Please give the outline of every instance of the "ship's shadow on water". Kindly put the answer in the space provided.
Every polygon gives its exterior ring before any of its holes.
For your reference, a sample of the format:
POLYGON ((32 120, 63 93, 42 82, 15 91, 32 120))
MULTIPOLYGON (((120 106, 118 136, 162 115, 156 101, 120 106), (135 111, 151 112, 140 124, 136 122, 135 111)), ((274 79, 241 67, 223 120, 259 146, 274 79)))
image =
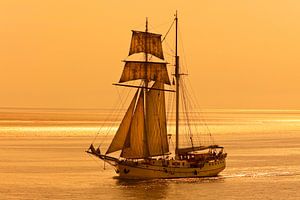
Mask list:
POLYGON ((156 179, 134 180, 125 180, 118 177, 114 177, 115 183, 118 189, 122 191, 123 195, 126 197, 130 197, 134 196, 137 199, 165 199, 170 196, 170 192, 174 194, 174 188, 176 188, 180 185, 187 185, 191 184, 195 185, 200 184, 207 184, 220 182, 224 182, 224 176, 215 176, 217 177, 199 178, 188 178, 166 179, 156 179))
POLYGON ((124 197, 134 197, 137 199, 164 199, 168 197, 169 185, 168 181, 156 179, 146 180, 128 180, 120 179, 116 177, 114 177, 116 186, 121 190, 123 198, 124 197))
POLYGON ((220 182, 224 181, 225 177, 221 175, 217 175, 219 176, 210 177, 196 178, 179 178, 161 179, 137 179, 139 180, 133 179, 122 179, 117 176, 116 176, 112 178, 116 180, 116 185, 123 186, 132 186, 146 184, 155 184, 162 183, 166 184, 181 183, 185 184, 186 183, 203 183, 216 182, 220 182))

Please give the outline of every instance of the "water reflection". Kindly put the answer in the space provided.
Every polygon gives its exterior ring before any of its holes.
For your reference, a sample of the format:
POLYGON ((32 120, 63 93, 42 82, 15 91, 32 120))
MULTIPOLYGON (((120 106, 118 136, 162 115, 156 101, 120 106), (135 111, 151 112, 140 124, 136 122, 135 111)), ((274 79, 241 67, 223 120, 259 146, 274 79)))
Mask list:
POLYGON ((123 198, 130 198, 134 197, 134 199, 166 199, 170 197, 182 193, 177 191, 178 185, 182 185, 179 187, 189 188, 189 185, 193 185, 193 186, 202 184, 219 183, 224 182, 224 176, 215 176, 217 177, 201 178, 191 178, 169 179, 164 179, 142 180, 127 180, 119 179, 118 177, 114 177, 116 185, 119 191, 123 198))
POLYGON ((168 196, 169 186, 169 182, 165 180, 156 179, 150 180, 127 180, 117 179, 116 177, 116 184, 123 194, 122 196, 126 198, 134 197, 137 199, 164 199, 168 196))

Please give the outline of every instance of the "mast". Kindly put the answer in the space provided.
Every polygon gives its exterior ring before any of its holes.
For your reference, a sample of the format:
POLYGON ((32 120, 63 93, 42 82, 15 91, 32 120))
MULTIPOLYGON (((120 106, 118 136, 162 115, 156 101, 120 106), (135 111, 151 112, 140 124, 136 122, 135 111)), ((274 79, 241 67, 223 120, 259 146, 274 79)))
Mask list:
MULTIPOLYGON (((147 121, 147 107, 146 109, 147 101, 147 95, 148 91, 147 90, 148 86, 148 82, 149 82, 147 78, 147 70, 146 71, 145 70, 146 75, 144 80, 145 88, 143 88, 144 92, 144 107, 145 105, 144 114, 144 125, 145 129, 144 134, 144 144, 146 148, 146 151, 144 156, 147 157, 149 156, 149 149, 147 137, 148 124, 147 121)), ((148 19, 146 16, 146 21, 145 30, 146 34, 145 39, 145 68, 147 69, 148 61, 148 49, 147 44, 148 40, 147 36, 148 32, 148 19)))
POLYGON ((179 63, 178 48, 177 44, 178 36, 178 21, 177 12, 176 10, 175 19, 175 55, 175 70, 176 88, 176 147, 175 152, 176 156, 179 148, 179 81, 180 77, 179 70, 179 63))

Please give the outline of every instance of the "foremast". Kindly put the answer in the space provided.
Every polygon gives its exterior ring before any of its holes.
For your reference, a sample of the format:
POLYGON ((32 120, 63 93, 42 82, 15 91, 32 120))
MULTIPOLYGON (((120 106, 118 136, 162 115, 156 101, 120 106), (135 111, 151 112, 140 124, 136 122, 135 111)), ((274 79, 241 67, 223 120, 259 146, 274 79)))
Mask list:
MULTIPOLYGON (((147 118, 147 106, 146 108, 147 103, 148 85, 147 71, 146 70, 146 75, 144 80, 144 85, 145 87, 143 88, 144 94, 144 108, 145 106, 144 113, 144 123, 145 129, 143 139, 144 137, 144 144, 145 148, 144 157, 148 157, 149 155, 149 146, 147 136, 148 127, 147 118)), ((145 33, 145 52, 144 51, 145 57, 145 66, 147 69, 148 61, 148 47, 147 42, 148 24, 148 18, 146 18, 145 33)))

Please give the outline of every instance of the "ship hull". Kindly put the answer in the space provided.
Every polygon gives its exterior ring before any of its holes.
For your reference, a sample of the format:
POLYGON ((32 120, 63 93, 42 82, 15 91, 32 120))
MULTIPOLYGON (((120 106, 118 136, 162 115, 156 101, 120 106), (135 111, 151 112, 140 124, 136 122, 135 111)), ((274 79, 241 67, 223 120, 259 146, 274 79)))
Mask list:
POLYGON ((226 166, 226 162, 225 159, 221 159, 213 162, 208 162, 204 163, 201 167, 186 167, 182 166, 178 167, 157 165, 143 163, 120 163, 115 166, 116 171, 121 179, 155 179, 159 178, 163 179, 176 178, 191 178, 208 177, 217 176, 220 172, 224 170, 226 166))

